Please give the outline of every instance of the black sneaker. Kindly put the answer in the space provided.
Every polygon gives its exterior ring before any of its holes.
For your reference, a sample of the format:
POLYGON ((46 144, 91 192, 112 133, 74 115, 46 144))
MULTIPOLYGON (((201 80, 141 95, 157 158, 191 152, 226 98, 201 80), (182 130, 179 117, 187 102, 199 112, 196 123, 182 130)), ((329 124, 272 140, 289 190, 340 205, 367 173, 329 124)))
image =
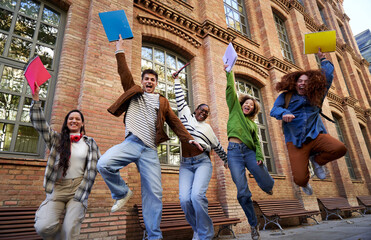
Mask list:
POLYGON ((257 226, 253 227, 251 227, 251 236, 252 240, 260 240, 261 238, 260 239, 259 227, 257 226))

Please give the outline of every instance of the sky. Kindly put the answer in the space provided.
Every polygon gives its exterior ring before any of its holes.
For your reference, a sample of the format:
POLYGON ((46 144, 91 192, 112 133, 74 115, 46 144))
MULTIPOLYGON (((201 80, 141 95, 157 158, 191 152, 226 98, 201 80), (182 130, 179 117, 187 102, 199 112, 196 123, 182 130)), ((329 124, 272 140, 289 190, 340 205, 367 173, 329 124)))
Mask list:
POLYGON ((349 23, 351 27, 353 34, 356 35, 364 31, 365 30, 370 29, 371 31, 371 0, 344 0, 343 4, 344 10, 346 14, 350 19, 349 23))

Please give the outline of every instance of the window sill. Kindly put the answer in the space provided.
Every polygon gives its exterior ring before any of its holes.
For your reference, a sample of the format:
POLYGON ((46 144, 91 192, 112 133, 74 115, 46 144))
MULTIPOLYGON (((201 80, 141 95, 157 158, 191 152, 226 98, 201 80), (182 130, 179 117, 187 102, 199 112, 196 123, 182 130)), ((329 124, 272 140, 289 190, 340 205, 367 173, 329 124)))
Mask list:
MULTIPOLYGON (((286 175, 272 174, 270 172, 270 176, 271 175, 273 179, 278 179, 282 180, 286 179, 286 175)), ((248 174, 249 178, 254 178, 254 176, 250 173, 248 174)))

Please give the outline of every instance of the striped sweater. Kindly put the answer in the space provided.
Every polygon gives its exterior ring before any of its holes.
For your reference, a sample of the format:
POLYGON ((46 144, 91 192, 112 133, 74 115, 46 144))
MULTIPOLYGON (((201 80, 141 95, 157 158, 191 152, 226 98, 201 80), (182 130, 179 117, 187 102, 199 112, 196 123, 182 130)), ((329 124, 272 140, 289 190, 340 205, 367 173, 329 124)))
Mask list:
MULTIPOLYGON (((194 114, 192 114, 190 109, 185 100, 183 91, 181 87, 179 79, 175 79, 175 93, 179 118, 185 127, 191 135, 205 150, 205 151, 210 152, 212 148, 225 163, 227 162, 227 155, 216 136, 210 125, 203 121, 197 121, 194 114)), ((186 154, 184 151, 185 150, 182 144, 183 156, 186 154)))

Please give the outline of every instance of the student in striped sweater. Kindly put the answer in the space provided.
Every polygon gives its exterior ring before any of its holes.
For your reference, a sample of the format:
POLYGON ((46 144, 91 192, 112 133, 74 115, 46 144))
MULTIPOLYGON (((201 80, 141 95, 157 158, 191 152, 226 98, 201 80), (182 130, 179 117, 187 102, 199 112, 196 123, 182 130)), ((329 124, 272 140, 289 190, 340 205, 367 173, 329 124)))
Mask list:
MULTIPOLYGON (((233 72, 226 72, 227 78, 226 99, 229 110, 229 117, 227 125, 227 131, 229 143, 228 148, 228 163, 232 178, 237 188, 237 198, 246 216, 251 227, 251 236, 253 240, 259 240, 260 236, 257 219, 251 199, 252 195, 249 189, 246 174, 246 167, 253 176, 260 188, 268 194, 273 194, 272 190, 274 184, 274 180, 269 174, 263 162, 264 158, 262 152, 258 132, 257 124, 253 121, 255 117, 259 112, 260 108, 259 104, 256 99, 248 95, 241 94, 238 98, 235 88, 235 84, 233 72)), ((224 65, 225 69, 229 66, 224 65)))
POLYGON ((185 214, 187 220, 192 227, 194 231, 193 239, 198 239, 203 240, 208 239, 212 239, 214 234, 213 224, 208 214, 208 201, 206 197, 206 193, 212 173, 212 164, 209 155, 212 148, 224 162, 224 165, 227 169, 227 155, 213 131, 210 125, 205 122, 209 114, 209 106, 205 104, 200 104, 193 114, 185 100, 183 91, 178 77, 175 77, 175 91, 178 113, 180 120, 191 135, 205 149, 202 151, 188 144, 182 144, 182 158, 180 166, 179 181, 179 195, 181 206, 185 214))

